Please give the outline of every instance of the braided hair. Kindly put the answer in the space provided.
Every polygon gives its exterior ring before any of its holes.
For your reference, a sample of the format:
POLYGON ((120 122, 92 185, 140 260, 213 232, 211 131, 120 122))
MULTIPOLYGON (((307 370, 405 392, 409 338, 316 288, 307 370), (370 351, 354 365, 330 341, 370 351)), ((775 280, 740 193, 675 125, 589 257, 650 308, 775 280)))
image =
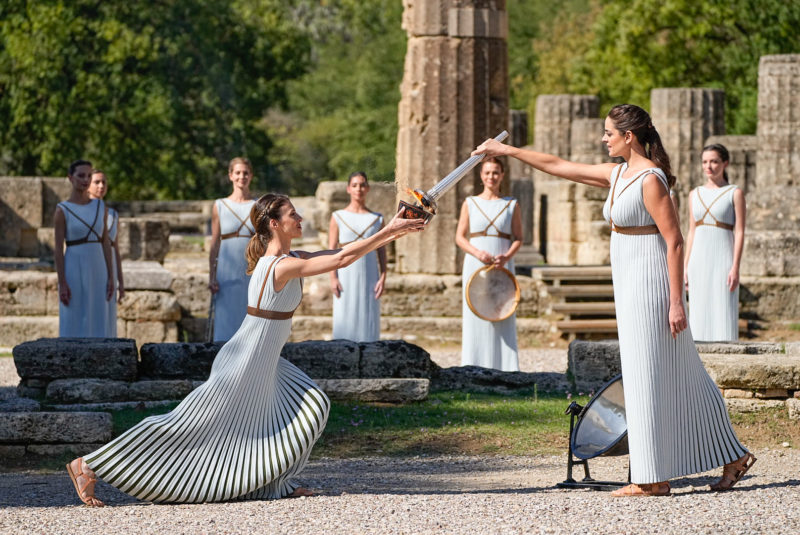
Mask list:
POLYGON ((246 273, 250 275, 254 270, 258 261, 265 253, 269 242, 272 238, 272 231, 269 225, 270 220, 279 220, 281 208, 291 203, 287 195, 269 193, 262 196, 256 201, 251 209, 250 215, 250 219, 256 234, 252 236, 246 250, 246 256, 248 264, 246 273))

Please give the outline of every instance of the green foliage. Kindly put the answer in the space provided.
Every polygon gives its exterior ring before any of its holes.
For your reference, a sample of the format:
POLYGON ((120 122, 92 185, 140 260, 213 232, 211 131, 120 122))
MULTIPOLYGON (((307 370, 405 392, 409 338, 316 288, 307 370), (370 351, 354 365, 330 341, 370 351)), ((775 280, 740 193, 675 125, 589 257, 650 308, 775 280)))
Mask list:
POLYGON ((727 126, 729 134, 755 133, 759 59, 761 55, 800 52, 800 35, 796 30, 800 22, 800 3, 780 0, 709 0, 700 2, 689 0, 593 0, 593 10, 573 13, 571 20, 553 26, 551 34, 544 37, 539 57, 541 68, 538 81, 543 92, 565 92, 598 94, 605 109, 616 103, 629 102, 649 108, 651 89, 659 87, 716 87, 726 90, 727 126))
POLYGON ((63 176, 70 160, 85 156, 108 173, 115 198, 193 198, 214 196, 228 190, 226 172, 228 159, 239 154, 251 157, 257 176, 265 176, 270 141, 259 122, 268 108, 285 100, 285 82, 303 73, 308 58, 309 42, 292 21, 290 7, 279 0, 213 0, 140 4, 121 0, 34 1, 12 0, 0 7, 0 125, 0 174, 63 176))
POLYGON ((403 3, 396 0, 333 0, 314 7, 307 6, 305 22, 309 31, 316 37, 312 53, 313 64, 308 73, 288 85, 289 107, 283 112, 273 111, 266 117, 267 130, 276 141, 273 161, 277 173, 303 193, 312 193, 317 181, 343 179, 355 170, 363 170, 373 180, 394 180, 397 111, 407 39, 401 25, 403 3))

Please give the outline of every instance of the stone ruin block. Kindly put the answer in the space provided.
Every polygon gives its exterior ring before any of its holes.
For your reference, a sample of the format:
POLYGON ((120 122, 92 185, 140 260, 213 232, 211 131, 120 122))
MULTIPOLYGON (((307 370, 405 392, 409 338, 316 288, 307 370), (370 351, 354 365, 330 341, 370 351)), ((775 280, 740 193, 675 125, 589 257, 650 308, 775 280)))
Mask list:
POLYGON ((367 402, 400 403, 405 403, 425 400, 428 395, 430 381, 426 378, 380 378, 376 379, 319 379, 318 386, 333 400, 343 400, 367 402))
POLYGON ((178 341, 178 326, 177 322, 148 321, 125 321, 125 336, 136 340, 138 344, 153 343, 165 343, 178 341))
POLYGON ((41 227, 54 227, 54 216, 56 207, 58 203, 69 198, 72 190, 71 184, 66 176, 62 177, 48 177, 42 178, 42 201, 43 209, 41 227))
POLYGON ((654 125, 657 129, 670 159, 672 172, 678 179, 676 186, 683 206, 689 191, 693 188, 706 182, 702 172, 701 151, 706 139, 713 135, 725 135, 724 108, 725 94, 723 90, 699 88, 660 88, 651 90, 651 117, 654 125))
POLYGON ((742 276, 740 286, 740 315, 771 321, 776 320, 795 320, 800 317, 800 286, 796 277, 760 277, 742 276))
POLYGON ((774 186, 754 191, 747 195, 746 234, 752 231, 776 231, 797 232, 800 228, 800 189, 795 186, 774 186))
POLYGON ((170 228, 167 222, 155 219, 141 218, 124 218, 119 219, 118 243, 122 260, 153 260, 162 263, 169 250, 169 240, 170 228))
POLYGON ((112 420, 110 414, 99 412, 75 412, 71 413, 55 412, 6 413, 5 414, 0 420, 0 443, 7 444, 42 444, 85 443, 89 442, 104 443, 112 439, 112 420))
POLYGON ((181 317, 181 311, 177 299, 171 292, 159 291, 136 290, 127 292, 122 302, 118 304, 117 313, 119 318, 131 321, 148 321, 171 322, 178 321, 181 317))
POLYGON ((31 379, 51 380, 65 378, 81 378, 88 377, 130 381, 136 379, 138 356, 135 340, 129 339, 77 338, 43 338, 20 344, 13 348, 13 356, 18 375, 24 380, 31 379))
MULTIPOLYGON (((601 141, 604 133, 604 118, 590 118, 580 117, 573 120, 570 127, 570 159, 573 161, 590 164, 597 164, 610 161, 606 145, 601 141)), ((603 188, 592 188, 602 190, 603 188)))
POLYGON ((42 224, 42 180, 37 177, 0 177, 0 256, 38 256, 38 248, 35 232, 42 224))
POLYGON ((302 370, 311 377, 316 378, 337 379, 356 378, 360 377, 360 348, 358 343, 346 340, 333 340, 328 342, 310 341, 286 344, 280 355, 302 370))
POLYGON ((58 379, 49 383, 46 390, 46 400, 52 404, 99 403, 138 401, 180 400, 187 396, 194 388, 191 380, 186 379, 172 380, 148 380, 129 382, 90 378, 79 379, 58 379))
POLYGON ((758 104, 758 123, 757 128, 758 150, 757 182, 759 187, 780 186, 797 186, 800 182, 800 143, 797 133, 800 128, 800 100, 796 97, 800 91, 800 54, 764 55, 759 61, 758 104))
POLYGON ((51 273, 36 271, 12 271, 0 270, 0 316, 41 316, 58 314, 57 287, 57 277, 55 273, 51 273))
POLYGON ((359 344, 360 356, 360 364, 359 377, 364 378, 425 378, 430 377, 431 371, 437 367, 431 360, 428 352, 418 346, 398 340, 389 340, 359 344))
MULTIPOLYGON (((599 111, 599 98, 594 95, 582 95, 562 94, 560 95, 539 95, 536 100, 536 107, 534 133, 534 144, 535 150, 552 154, 565 158, 571 158, 572 146, 571 148, 573 121, 577 119, 596 119, 599 111)), ((584 131, 580 129, 576 133, 577 139, 584 140, 584 131)), ((602 138, 602 127, 600 137, 602 138)), ((581 148, 585 148, 582 143, 581 148)))
POLYGON ((142 345, 140 375, 152 379, 187 379, 204 380, 208 378, 213 361, 223 344, 219 342, 212 343, 155 343, 142 345))
POLYGON ((0 316, 0 347, 12 347, 30 340, 41 338, 48 338, 57 337, 59 333, 59 318, 56 316, 0 316))
POLYGON ((744 253, 742 257, 740 271, 742 276, 758 276, 793 277, 800 276, 800 233, 789 231, 747 231, 745 235, 744 253))

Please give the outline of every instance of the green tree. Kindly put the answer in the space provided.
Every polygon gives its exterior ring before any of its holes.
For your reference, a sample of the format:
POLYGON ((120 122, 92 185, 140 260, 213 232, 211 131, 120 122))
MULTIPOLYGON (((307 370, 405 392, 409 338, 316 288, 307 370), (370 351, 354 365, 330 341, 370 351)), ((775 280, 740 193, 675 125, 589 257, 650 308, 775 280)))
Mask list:
MULTIPOLYGON (((224 0, 168 1, 142 4, 123 0, 28 1, 7 0, 0 9, 0 173, 22 175, 63 175, 70 160, 86 156, 108 173, 115 198, 191 198, 215 196, 227 190, 226 165, 231 156, 244 155, 253 160, 257 177, 268 177, 267 157, 271 144, 261 121, 268 108, 286 100, 285 82, 305 72, 310 43, 291 18, 296 3, 277 0, 224 0)), ((257 187, 276 186, 262 181, 257 187)))
POLYGON ((308 73, 288 85, 289 105, 287 109, 270 113, 266 121, 268 131, 276 142, 273 161, 276 173, 292 184, 301 185, 303 193, 312 193, 318 181, 342 179, 355 170, 364 170, 371 179, 391 181, 394 177, 397 124, 397 113, 406 47, 406 36, 401 27, 403 3, 397 0, 332 0, 307 3, 303 12, 306 30, 313 36, 312 65, 308 73))
POLYGON ((539 85, 547 91, 557 89, 568 92, 598 94, 605 109, 620 102, 631 102, 649 109, 651 89, 659 87, 714 87, 726 90, 726 119, 728 132, 734 134, 755 133, 757 114, 757 74, 760 55, 800 52, 800 3, 780 0, 708 0, 700 2, 689 0, 594 0, 594 8, 589 17, 579 13, 573 15, 573 20, 559 32, 545 37, 551 44, 543 44, 539 57, 541 65, 547 65, 539 73, 539 85))

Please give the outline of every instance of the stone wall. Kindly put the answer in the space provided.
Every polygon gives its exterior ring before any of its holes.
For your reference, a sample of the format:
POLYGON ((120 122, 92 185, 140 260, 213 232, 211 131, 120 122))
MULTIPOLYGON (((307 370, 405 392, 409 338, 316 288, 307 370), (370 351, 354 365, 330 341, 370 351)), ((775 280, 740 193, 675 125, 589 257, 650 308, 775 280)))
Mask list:
MULTIPOLYGON (((508 121, 507 22, 505 0, 406 0, 402 27, 409 33, 398 115, 397 163, 396 176, 398 199, 407 200, 406 188, 427 190, 461 163, 479 143, 507 128, 508 121)), ((461 254, 453 239, 462 201, 477 190, 478 174, 475 170, 438 201, 438 212, 426 232, 409 236, 397 243, 397 270, 401 272, 446 274, 460 272, 461 254)))
MULTIPOLYGON (((696 343, 702 362, 732 408, 738 410, 753 410, 768 406, 785 406, 793 411, 800 396, 800 343, 738 342, 734 343, 696 343)), ((568 357, 568 373, 574 389, 586 393, 596 391, 620 372, 619 344, 617 340, 592 342, 577 340, 570 343, 568 357)))

